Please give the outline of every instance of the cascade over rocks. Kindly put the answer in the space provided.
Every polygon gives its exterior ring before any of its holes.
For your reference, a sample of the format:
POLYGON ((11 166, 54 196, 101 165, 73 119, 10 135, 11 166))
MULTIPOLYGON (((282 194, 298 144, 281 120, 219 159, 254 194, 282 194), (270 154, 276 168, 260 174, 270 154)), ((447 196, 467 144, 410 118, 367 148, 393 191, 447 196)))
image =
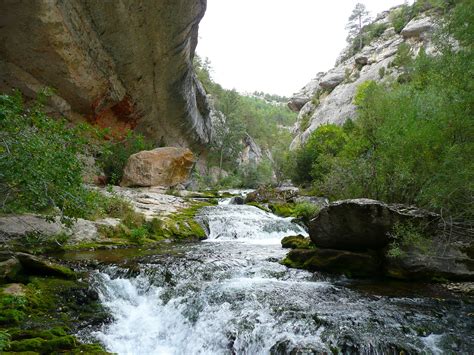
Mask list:
POLYGON ((391 240, 389 233, 397 223, 413 222, 425 226, 435 223, 439 219, 438 215, 427 211, 402 205, 386 204, 380 201, 368 199, 353 199, 334 202, 324 208, 310 221, 309 230, 311 239, 317 247, 357 251, 371 249, 380 249, 386 247, 391 240))
POLYGON ((6 92, 17 87, 26 97, 33 98, 44 87, 54 88, 55 93, 48 102, 50 110, 74 120, 87 120, 103 127, 111 127, 113 132, 120 133, 127 129, 135 129, 155 141, 170 145, 191 146, 202 149, 210 141, 211 131, 210 107, 204 89, 195 77, 192 61, 197 43, 199 23, 206 10, 206 0, 125 0, 118 3, 114 1, 79 0, 57 1, 38 0, 34 1, 0 1, 0 90, 6 92))
POLYGON ((186 182, 189 178, 190 173, 195 161, 193 154, 188 148, 165 147, 156 149, 149 151, 142 151, 130 156, 125 167, 121 186, 125 187, 134 186, 139 186, 143 187, 156 186, 171 187, 186 182))

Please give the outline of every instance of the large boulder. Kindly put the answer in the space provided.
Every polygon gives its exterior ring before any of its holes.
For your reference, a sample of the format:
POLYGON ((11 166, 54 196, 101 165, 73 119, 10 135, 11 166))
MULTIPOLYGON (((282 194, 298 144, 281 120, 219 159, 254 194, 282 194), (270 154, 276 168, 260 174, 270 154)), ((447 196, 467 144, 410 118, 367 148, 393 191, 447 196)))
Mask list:
POLYGON ((294 198, 298 196, 300 190, 296 187, 292 186, 279 187, 275 188, 262 186, 256 190, 251 192, 246 195, 245 203, 255 202, 260 203, 279 203, 292 202, 294 198))
POLYGON ((22 266, 28 274, 32 274, 48 276, 52 276, 64 278, 69 279, 76 279, 76 274, 72 270, 67 267, 57 264, 43 258, 29 254, 25 253, 16 253, 15 256, 20 262, 22 266))
POLYGON ((426 33, 431 33, 434 29, 435 25, 432 18, 428 17, 417 18, 413 19, 402 29, 401 34, 404 38, 421 37, 426 33))
POLYGON ((154 149, 150 151, 144 151, 131 155, 128 160, 126 165, 121 183, 121 186, 126 187, 134 186, 145 187, 156 186, 171 187, 186 182, 189 178, 191 170, 195 162, 193 154, 188 148, 167 147, 154 149))
POLYGON ((345 77, 345 73, 341 70, 333 70, 335 71, 331 71, 322 78, 320 83, 318 84, 324 89, 331 90, 344 81, 345 77))
POLYGON ((421 209, 395 204, 387 204, 380 201, 368 199, 354 199, 335 202, 324 208, 310 221, 309 230, 310 238, 317 247, 343 250, 360 251, 371 249, 375 250, 385 248, 391 241, 390 233, 396 224, 410 222, 419 224, 427 227, 431 225, 435 226, 439 219, 438 215, 421 209))
POLYGON ((64 234, 68 236, 67 244, 72 244, 96 240, 100 238, 100 234, 98 228, 100 226, 115 226, 119 224, 119 219, 108 218, 95 221, 91 221, 82 219, 77 219, 71 227, 67 227, 60 222, 59 218, 56 218, 51 221, 40 215, 25 214, 23 215, 9 215, 0 217, 0 241, 6 242, 15 240, 19 240, 34 235, 41 238, 45 238, 57 236, 64 234))

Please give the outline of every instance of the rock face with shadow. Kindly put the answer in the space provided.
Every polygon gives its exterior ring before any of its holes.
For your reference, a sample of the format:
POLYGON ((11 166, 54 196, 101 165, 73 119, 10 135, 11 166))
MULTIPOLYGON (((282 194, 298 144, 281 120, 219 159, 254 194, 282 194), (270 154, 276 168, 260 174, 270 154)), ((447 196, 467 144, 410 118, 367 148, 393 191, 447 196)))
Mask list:
POLYGON ((34 98, 45 85, 56 91, 47 103, 52 113, 63 115, 72 120, 86 120, 104 127, 110 127, 117 135, 129 129, 137 130, 155 141, 157 145, 173 145, 192 147, 197 151, 208 143, 211 137, 210 107, 204 90, 194 74, 192 61, 197 43, 199 23, 206 9, 206 0, 131 0, 109 1, 81 0, 0 1, 0 92, 8 92, 15 87, 29 98, 34 98))

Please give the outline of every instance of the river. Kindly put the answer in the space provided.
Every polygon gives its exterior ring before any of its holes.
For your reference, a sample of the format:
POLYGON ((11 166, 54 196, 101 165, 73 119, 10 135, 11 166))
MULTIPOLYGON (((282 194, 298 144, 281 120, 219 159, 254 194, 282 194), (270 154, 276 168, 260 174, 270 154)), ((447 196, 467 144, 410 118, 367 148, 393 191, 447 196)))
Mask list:
POLYGON ((224 204, 213 207, 205 207, 198 218, 208 227, 208 240, 197 244, 174 246, 173 252, 146 256, 131 270, 123 266, 111 265, 103 267, 93 275, 101 301, 114 317, 112 321, 90 335, 104 344, 109 351, 121 354, 300 354, 331 353, 397 354, 401 352, 439 354, 447 352, 469 353, 473 350, 474 308, 471 303, 452 295, 437 294, 421 285, 405 284, 406 290, 383 283, 352 280, 287 268, 277 263, 288 252, 281 248, 280 241, 283 236, 306 233, 302 228, 289 220, 272 215, 252 206, 224 204))

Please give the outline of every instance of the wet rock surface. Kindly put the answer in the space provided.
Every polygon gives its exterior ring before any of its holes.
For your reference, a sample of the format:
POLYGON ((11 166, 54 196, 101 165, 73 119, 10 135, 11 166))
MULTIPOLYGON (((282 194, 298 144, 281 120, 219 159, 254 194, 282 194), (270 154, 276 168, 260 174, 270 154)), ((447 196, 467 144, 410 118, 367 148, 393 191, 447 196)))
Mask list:
POLYGON ((343 274, 354 277, 375 277, 383 275, 382 260, 380 256, 374 252, 354 252, 345 250, 323 249, 314 248, 316 249, 295 249, 290 251, 282 263, 287 266, 300 268, 312 271, 321 271, 339 274, 343 274))

